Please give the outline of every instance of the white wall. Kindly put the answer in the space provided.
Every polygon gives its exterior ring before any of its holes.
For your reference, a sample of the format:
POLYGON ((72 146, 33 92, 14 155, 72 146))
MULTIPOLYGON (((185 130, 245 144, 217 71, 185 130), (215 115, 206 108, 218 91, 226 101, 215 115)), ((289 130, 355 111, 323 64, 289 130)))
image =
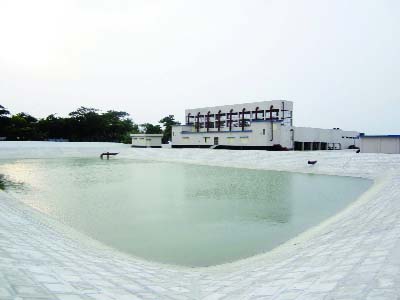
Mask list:
POLYGON ((361 152, 366 153, 379 153, 396 154, 400 154, 400 137, 381 136, 372 137, 365 136, 361 137, 361 152))
POLYGON ((301 142, 316 142, 337 143, 341 144, 342 149, 346 149, 352 145, 359 147, 360 144, 359 133, 355 131, 346 131, 338 129, 327 129, 304 127, 294 127, 294 140, 301 142))
POLYGON ((303 127, 282 126, 281 123, 273 123, 273 139, 271 142, 271 123, 267 121, 261 122, 252 122, 250 127, 245 127, 245 130, 252 132, 241 131, 237 127, 233 132, 225 131, 217 132, 212 129, 208 133, 204 131, 196 132, 193 126, 173 126, 173 145, 183 146, 181 145, 213 146, 214 142, 214 137, 219 137, 219 145, 236 146, 271 146, 278 144, 289 149, 294 148, 293 141, 302 142, 318 142, 331 144, 335 142, 335 148, 339 149, 339 143, 342 149, 347 149, 352 145, 359 147, 360 144, 359 133, 355 131, 346 131, 334 129, 326 129, 303 127), (185 131, 190 133, 181 133, 181 131, 185 131))
POLYGON ((150 135, 142 134, 133 134, 132 136, 131 134, 132 142, 132 147, 161 147, 162 139, 162 135, 154 135, 148 134, 150 135))
MULTIPOLYGON (((199 120, 200 127, 200 131, 206 131, 206 126, 207 120, 205 116, 210 112, 210 122, 212 125, 212 127, 216 127, 216 115, 220 110, 223 115, 220 120, 226 125, 222 125, 221 130, 229 131, 228 126, 226 122, 228 118, 227 114, 232 109, 236 115, 232 116, 233 122, 239 120, 239 114, 244 107, 248 115, 245 116, 245 119, 254 119, 256 118, 255 114, 251 113, 255 111, 258 106, 258 111, 262 111, 269 110, 272 104, 274 109, 278 109, 279 111, 273 113, 273 117, 276 117, 280 119, 285 119, 285 123, 288 125, 294 124, 292 122, 293 102, 284 100, 272 100, 274 101, 269 101, 249 103, 237 104, 220 106, 199 108, 195 109, 185 109, 185 124, 187 121, 187 119, 189 112, 191 116, 190 122, 194 124, 197 122, 196 114, 200 113, 201 116, 199 120)), ((265 113, 263 117, 258 115, 258 119, 265 119, 270 117, 269 113, 265 113)))
POLYGON ((278 144, 289 149, 293 147, 291 132, 290 131, 291 127, 281 125, 281 123, 273 123, 273 138, 272 140, 271 126, 271 122, 266 121, 264 122, 253 122, 250 127, 245 127, 245 131, 241 131, 238 127, 233 131, 220 131, 222 132, 215 131, 203 132, 205 131, 197 132, 195 131, 193 126, 173 126, 172 131, 172 142, 173 146, 196 145, 205 147, 214 145, 214 137, 218 137, 218 145, 235 146, 271 146, 278 144), (181 133, 182 131, 188 133, 181 133))

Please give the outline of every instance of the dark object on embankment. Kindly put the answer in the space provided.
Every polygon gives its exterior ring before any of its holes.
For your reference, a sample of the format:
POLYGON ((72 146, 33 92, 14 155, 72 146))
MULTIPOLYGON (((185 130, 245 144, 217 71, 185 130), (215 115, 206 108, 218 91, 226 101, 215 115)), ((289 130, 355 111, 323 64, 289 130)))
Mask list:
POLYGON ((314 165, 318 162, 316 160, 312 161, 308 160, 308 164, 310 165, 314 165))

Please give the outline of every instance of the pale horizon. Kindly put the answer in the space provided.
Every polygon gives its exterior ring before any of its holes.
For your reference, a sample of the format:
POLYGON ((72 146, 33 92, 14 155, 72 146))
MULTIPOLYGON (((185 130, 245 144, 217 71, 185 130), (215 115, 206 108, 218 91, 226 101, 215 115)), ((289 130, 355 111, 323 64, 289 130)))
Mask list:
POLYGON ((13 113, 24 112, 43 118, 52 113, 64 116, 81 106, 97 108, 103 110, 120 110, 128 112, 135 123, 157 123, 162 117, 172 114, 183 123, 185 109, 282 99, 294 102, 294 125, 325 128, 339 127, 346 130, 355 130, 369 134, 400 134, 400 84, 400 12, 400 2, 394 0, 374 1, 319 1, 315 0, 287 1, 153 1, 75 1, 59 0, 19 1, 0 0, 0 35, 2 39, 0 50, 0 103, 13 113))

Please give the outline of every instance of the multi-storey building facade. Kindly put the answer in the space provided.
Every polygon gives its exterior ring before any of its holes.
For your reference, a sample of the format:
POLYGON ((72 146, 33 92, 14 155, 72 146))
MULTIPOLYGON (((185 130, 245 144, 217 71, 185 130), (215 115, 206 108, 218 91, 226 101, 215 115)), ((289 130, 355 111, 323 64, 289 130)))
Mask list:
POLYGON ((337 129, 297 128, 293 126, 293 102, 284 100, 258 102, 193 109, 185 110, 185 124, 172 127, 172 148, 194 148, 243 149, 286 150, 315 150, 342 149, 356 144, 360 133, 353 131, 344 131, 337 129))

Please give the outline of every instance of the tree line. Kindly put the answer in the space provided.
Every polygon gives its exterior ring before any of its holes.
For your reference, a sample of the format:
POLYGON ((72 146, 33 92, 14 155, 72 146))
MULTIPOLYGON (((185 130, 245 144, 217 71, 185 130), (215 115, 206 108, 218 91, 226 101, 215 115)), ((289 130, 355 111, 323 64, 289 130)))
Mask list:
POLYGON ((60 117, 55 114, 51 114, 44 118, 36 118, 29 114, 23 112, 12 114, 4 106, 0 105, 0 139, 12 140, 31 141, 38 141, 58 139, 64 139, 69 141, 82 142, 114 142, 131 143, 131 139, 129 135, 133 133, 159 134, 163 134, 163 142, 166 143, 171 139, 171 126, 179 124, 172 115, 166 116, 158 122, 162 125, 147 123, 138 125, 132 120, 127 112, 111 110, 104 112, 94 108, 81 107, 69 113, 67 117, 60 117))

